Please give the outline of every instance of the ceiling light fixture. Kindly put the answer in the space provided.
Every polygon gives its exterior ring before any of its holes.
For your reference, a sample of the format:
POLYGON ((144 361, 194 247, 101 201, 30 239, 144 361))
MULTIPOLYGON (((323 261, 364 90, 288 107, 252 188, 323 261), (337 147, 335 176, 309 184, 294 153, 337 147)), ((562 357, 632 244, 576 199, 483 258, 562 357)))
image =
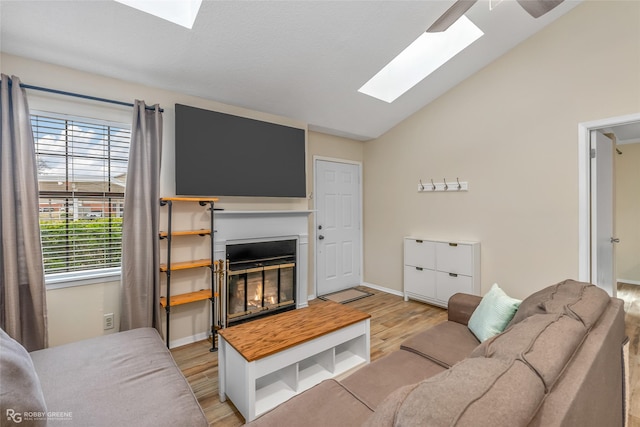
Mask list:
POLYGON ((424 33, 398 55, 357 91, 389 103, 390 103, 410 89, 440 67, 483 35, 482 31, 464 15, 445 31, 437 33, 424 33))
POLYGON ((192 28, 201 5, 202 0, 115 0, 115 1, 136 9, 190 29, 192 28))

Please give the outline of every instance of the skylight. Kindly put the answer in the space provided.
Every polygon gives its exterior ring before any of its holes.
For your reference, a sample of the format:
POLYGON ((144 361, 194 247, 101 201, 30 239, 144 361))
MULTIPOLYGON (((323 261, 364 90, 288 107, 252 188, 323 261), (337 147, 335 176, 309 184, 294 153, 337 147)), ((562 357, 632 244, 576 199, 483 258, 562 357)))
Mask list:
POLYGON ((462 16, 459 20, 450 26, 446 31, 438 33, 429 33, 425 32, 361 87, 358 91, 365 94, 384 101, 390 103, 410 89, 478 39, 485 34, 466 17, 462 16))
POLYGON ((491 11, 497 7, 503 0, 490 0, 489 8, 490 10, 491 11))
POLYGON ((202 0, 114 0, 120 3, 150 14, 162 19, 169 21, 187 28, 192 29, 195 20, 202 2, 202 0))

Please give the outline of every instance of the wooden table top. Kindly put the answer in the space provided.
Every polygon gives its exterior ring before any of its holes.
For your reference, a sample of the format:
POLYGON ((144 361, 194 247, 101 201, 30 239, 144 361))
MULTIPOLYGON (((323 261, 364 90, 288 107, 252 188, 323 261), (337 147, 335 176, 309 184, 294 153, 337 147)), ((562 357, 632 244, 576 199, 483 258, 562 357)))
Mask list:
POLYGON ((369 314, 341 304, 330 301, 325 301, 305 308, 289 311, 220 330, 218 333, 249 362, 260 359, 353 324, 372 317, 369 314))

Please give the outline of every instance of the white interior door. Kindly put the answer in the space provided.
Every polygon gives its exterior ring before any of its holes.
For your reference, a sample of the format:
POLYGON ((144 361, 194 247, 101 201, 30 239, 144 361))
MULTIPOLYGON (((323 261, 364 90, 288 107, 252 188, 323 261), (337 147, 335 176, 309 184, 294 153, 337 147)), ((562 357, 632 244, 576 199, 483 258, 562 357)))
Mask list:
POLYGON ((599 131, 591 131, 591 215, 592 222, 591 245, 592 267, 591 282, 607 291, 611 296, 615 297, 617 288, 614 259, 614 245, 617 240, 614 235, 614 185, 613 162, 613 141, 599 131))
POLYGON ((315 193, 314 197, 316 213, 316 267, 317 295, 322 295, 341 290, 361 284, 361 208, 360 185, 360 165, 315 159, 315 193))

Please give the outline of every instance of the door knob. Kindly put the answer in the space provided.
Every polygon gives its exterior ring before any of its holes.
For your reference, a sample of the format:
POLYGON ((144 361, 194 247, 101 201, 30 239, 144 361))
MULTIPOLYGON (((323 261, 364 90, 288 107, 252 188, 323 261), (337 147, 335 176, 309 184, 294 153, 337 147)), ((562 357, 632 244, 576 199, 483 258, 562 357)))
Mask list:
POLYGON ((619 243, 620 241, 620 239, 618 238, 611 237, 610 242, 613 243, 619 243))
POLYGON ((323 240, 325 237, 323 235, 319 235, 318 238, 319 240, 323 240))

